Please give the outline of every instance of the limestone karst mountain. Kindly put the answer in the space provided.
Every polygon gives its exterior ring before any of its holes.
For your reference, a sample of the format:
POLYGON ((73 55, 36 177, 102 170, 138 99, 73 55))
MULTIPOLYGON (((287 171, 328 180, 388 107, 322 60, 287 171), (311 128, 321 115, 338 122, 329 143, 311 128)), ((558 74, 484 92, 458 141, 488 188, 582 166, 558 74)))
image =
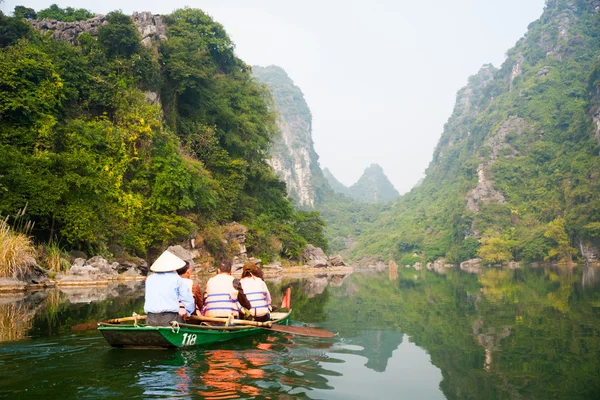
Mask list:
MULTIPOLYGON (((308 242, 326 248, 323 222, 316 214, 296 209, 289 199, 286 186, 266 163, 278 129, 269 91, 252 76, 249 65, 235 55, 235 46, 224 27, 201 10, 186 7, 163 16, 145 12, 127 15, 117 11, 95 16, 92 11, 54 6, 38 11, 19 5, 11 17, 0 12, 0 69, 2 77, 0 88, 0 209, 4 226, 30 226, 13 221, 23 217, 36 228, 30 232, 37 245, 50 244, 53 251, 76 250, 105 253, 109 249, 150 259, 172 243, 187 243, 203 250, 198 254, 207 268, 215 257, 230 258, 245 251, 265 261, 281 257, 297 261, 308 242), (247 242, 225 240, 230 224, 242 224, 248 231, 247 242)), ((1 270, 0 275, 16 276, 20 267, 1 270)), ((310 119, 299 118, 296 122, 309 132, 310 119)), ((298 191, 301 200, 313 195, 298 191)), ((314 154, 305 154, 307 166, 314 154)))
POLYGON ((323 169, 323 174, 334 192, 342 194, 362 203, 372 204, 385 203, 398 199, 400 195, 388 179, 383 170, 378 164, 373 164, 367 167, 357 182, 351 186, 347 187, 337 180, 327 168, 323 169))
MULTIPOLYGON (((315 207, 319 201, 317 194, 328 190, 327 185, 336 193, 340 193, 364 203, 382 203, 396 199, 400 195, 391 184, 380 167, 375 164, 366 169, 364 174, 351 188, 347 188, 335 178, 327 168, 322 172, 319 166, 318 157, 314 149, 312 138, 312 116, 301 89, 295 85, 291 79, 282 68, 275 66, 262 67, 254 65, 253 70, 254 76, 269 87, 273 95, 275 108, 279 114, 278 125, 282 135, 276 140, 271 152, 270 164, 277 173, 286 183, 290 197, 295 199, 300 206, 307 207, 315 207)), ((322 193, 319 200, 324 201, 326 196, 322 193)))
POLYGON ((454 111, 445 126, 422 184, 404 196, 372 224, 373 229, 362 233, 354 249, 355 256, 384 252, 398 259, 422 252, 430 260, 445 256, 448 261, 459 262, 479 254, 491 262, 503 263, 509 260, 567 262, 577 258, 596 263, 600 246, 600 150, 600 42, 598 34, 600 23, 600 0, 548 0, 541 18, 530 24, 526 33, 507 54, 507 59, 499 69, 487 64, 458 92, 454 111))
POLYGON ((377 164, 373 164, 366 168, 359 180, 349 188, 352 197, 360 202, 369 203, 383 203, 395 200, 400 196, 398 192, 391 183, 385 174, 382 168, 377 164))
POLYGON ((277 123, 281 132, 281 136, 277 138, 271 152, 270 164, 279 176, 286 183, 289 195, 301 206, 314 208, 316 196, 316 187, 324 181, 318 162, 318 157, 314 149, 312 138, 312 117, 301 90, 293 82, 282 68, 275 66, 262 67, 253 65, 253 73, 255 77, 269 87, 273 95, 274 105, 279 115, 277 123))

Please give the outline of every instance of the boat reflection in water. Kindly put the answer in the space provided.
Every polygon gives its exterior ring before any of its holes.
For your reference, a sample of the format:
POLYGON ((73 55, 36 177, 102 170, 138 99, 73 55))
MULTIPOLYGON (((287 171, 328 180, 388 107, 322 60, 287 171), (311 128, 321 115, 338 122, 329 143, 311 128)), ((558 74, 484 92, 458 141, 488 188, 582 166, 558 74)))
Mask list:
POLYGON ((204 355, 203 365, 198 365, 198 369, 206 371, 201 375, 203 385, 207 389, 199 389, 196 393, 208 399, 230 399, 249 396, 260 396, 261 390, 255 382, 265 378, 265 367, 274 364, 274 354, 268 351, 272 344, 266 343, 259 343, 256 349, 248 350, 242 352, 222 349, 206 351, 204 355))
POLYGON ((323 362, 342 362, 326 355, 317 349, 309 350, 304 347, 296 348, 292 337, 275 334, 264 334, 254 340, 246 339, 236 344, 232 342, 205 349, 185 350, 175 351, 165 350, 171 357, 166 361, 158 364, 145 362, 146 368, 140 372, 136 385, 143 390, 143 396, 157 396, 216 399, 230 399, 259 397, 276 399, 297 398, 297 394, 310 392, 315 389, 332 390, 332 386, 328 385, 328 375, 340 375, 322 368, 323 362))

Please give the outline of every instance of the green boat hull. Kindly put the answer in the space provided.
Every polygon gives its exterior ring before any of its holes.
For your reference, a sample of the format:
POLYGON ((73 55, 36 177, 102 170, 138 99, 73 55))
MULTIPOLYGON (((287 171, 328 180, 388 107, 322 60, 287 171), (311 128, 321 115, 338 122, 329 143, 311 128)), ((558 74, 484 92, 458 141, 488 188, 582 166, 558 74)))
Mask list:
MULTIPOLYGON (((179 324, 175 326, 163 327, 139 325, 124 325, 103 323, 97 328, 112 347, 147 348, 188 348, 208 345, 263 333, 269 330, 268 328, 260 328, 242 325, 235 325, 227 327, 184 324, 179 324)), ((272 323, 282 325, 288 325, 291 312, 279 315, 272 323)))

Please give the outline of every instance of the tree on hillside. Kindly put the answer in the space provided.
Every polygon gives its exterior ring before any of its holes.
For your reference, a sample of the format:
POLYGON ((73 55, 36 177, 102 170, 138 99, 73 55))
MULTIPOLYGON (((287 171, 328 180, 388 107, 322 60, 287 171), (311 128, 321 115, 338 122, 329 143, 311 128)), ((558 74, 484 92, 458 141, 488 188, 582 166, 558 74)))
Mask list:
POLYGON ((37 13, 37 19, 48 19, 67 22, 71 22, 90 19, 94 17, 94 13, 82 8, 76 9, 69 7, 64 9, 60 8, 57 4, 52 4, 51 6, 45 9, 41 10, 37 13))
POLYGON ((547 255, 546 259, 551 259, 558 257, 560 263, 572 263, 572 254, 576 253, 576 249, 570 246, 570 239, 566 232, 565 220, 562 218, 557 218, 549 223, 544 236, 551 239, 556 243, 556 247, 551 248, 547 255))
POLYGON ((494 264, 498 263, 503 264, 506 262, 510 261, 512 255, 511 250, 511 241, 505 238, 493 237, 487 237, 481 239, 481 246, 478 252, 479 257, 486 263, 494 264))
POLYGON ((22 6, 16 6, 13 12, 13 16, 18 17, 20 17, 26 19, 35 19, 37 18, 37 14, 34 9, 22 6))

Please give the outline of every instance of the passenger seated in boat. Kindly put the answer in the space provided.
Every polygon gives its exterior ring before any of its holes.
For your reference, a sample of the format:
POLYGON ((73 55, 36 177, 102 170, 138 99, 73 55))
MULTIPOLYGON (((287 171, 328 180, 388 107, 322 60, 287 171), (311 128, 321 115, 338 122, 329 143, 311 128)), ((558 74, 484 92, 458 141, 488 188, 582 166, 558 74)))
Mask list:
POLYGON ((262 277, 262 272, 255 263, 248 261, 242 266, 242 277, 240 281, 245 294, 252 306, 249 319, 262 322, 268 321, 270 320, 271 302, 271 296, 268 288, 262 277))
POLYGON ((243 290, 239 279, 235 279, 231 274, 232 263, 228 260, 222 260, 218 267, 218 274, 208 280, 204 298, 204 303, 202 309, 202 315, 210 317, 224 317, 226 318, 232 315, 236 318, 240 318, 240 314, 244 314, 244 307, 247 311, 252 307, 243 290))
MULTIPOLYGON (((177 273, 183 280, 191 291, 194 299, 195 306, 195 310, 193 314, 199 316, 203 303, 202 292, 199 284, 191 279, 192 268, 189 262, 186 261, 184 266, 180 268, 176 271, 177 273)), ((180 309, 185 308, 180 301, 180 309)))
POLYGON ((144 310, 147 315, 146 324, 152 326, 169 326, 171 321, 184 322, 183 316, 195 312, 194 298, 191 291, 185 282, 175 271, 187 264, 183 260, 166 250, 153 264, 150 269, 153 273, 146 279, 145 288, 145 299, 144 310), (184 308, 180 311, 180 301, 184 308))

